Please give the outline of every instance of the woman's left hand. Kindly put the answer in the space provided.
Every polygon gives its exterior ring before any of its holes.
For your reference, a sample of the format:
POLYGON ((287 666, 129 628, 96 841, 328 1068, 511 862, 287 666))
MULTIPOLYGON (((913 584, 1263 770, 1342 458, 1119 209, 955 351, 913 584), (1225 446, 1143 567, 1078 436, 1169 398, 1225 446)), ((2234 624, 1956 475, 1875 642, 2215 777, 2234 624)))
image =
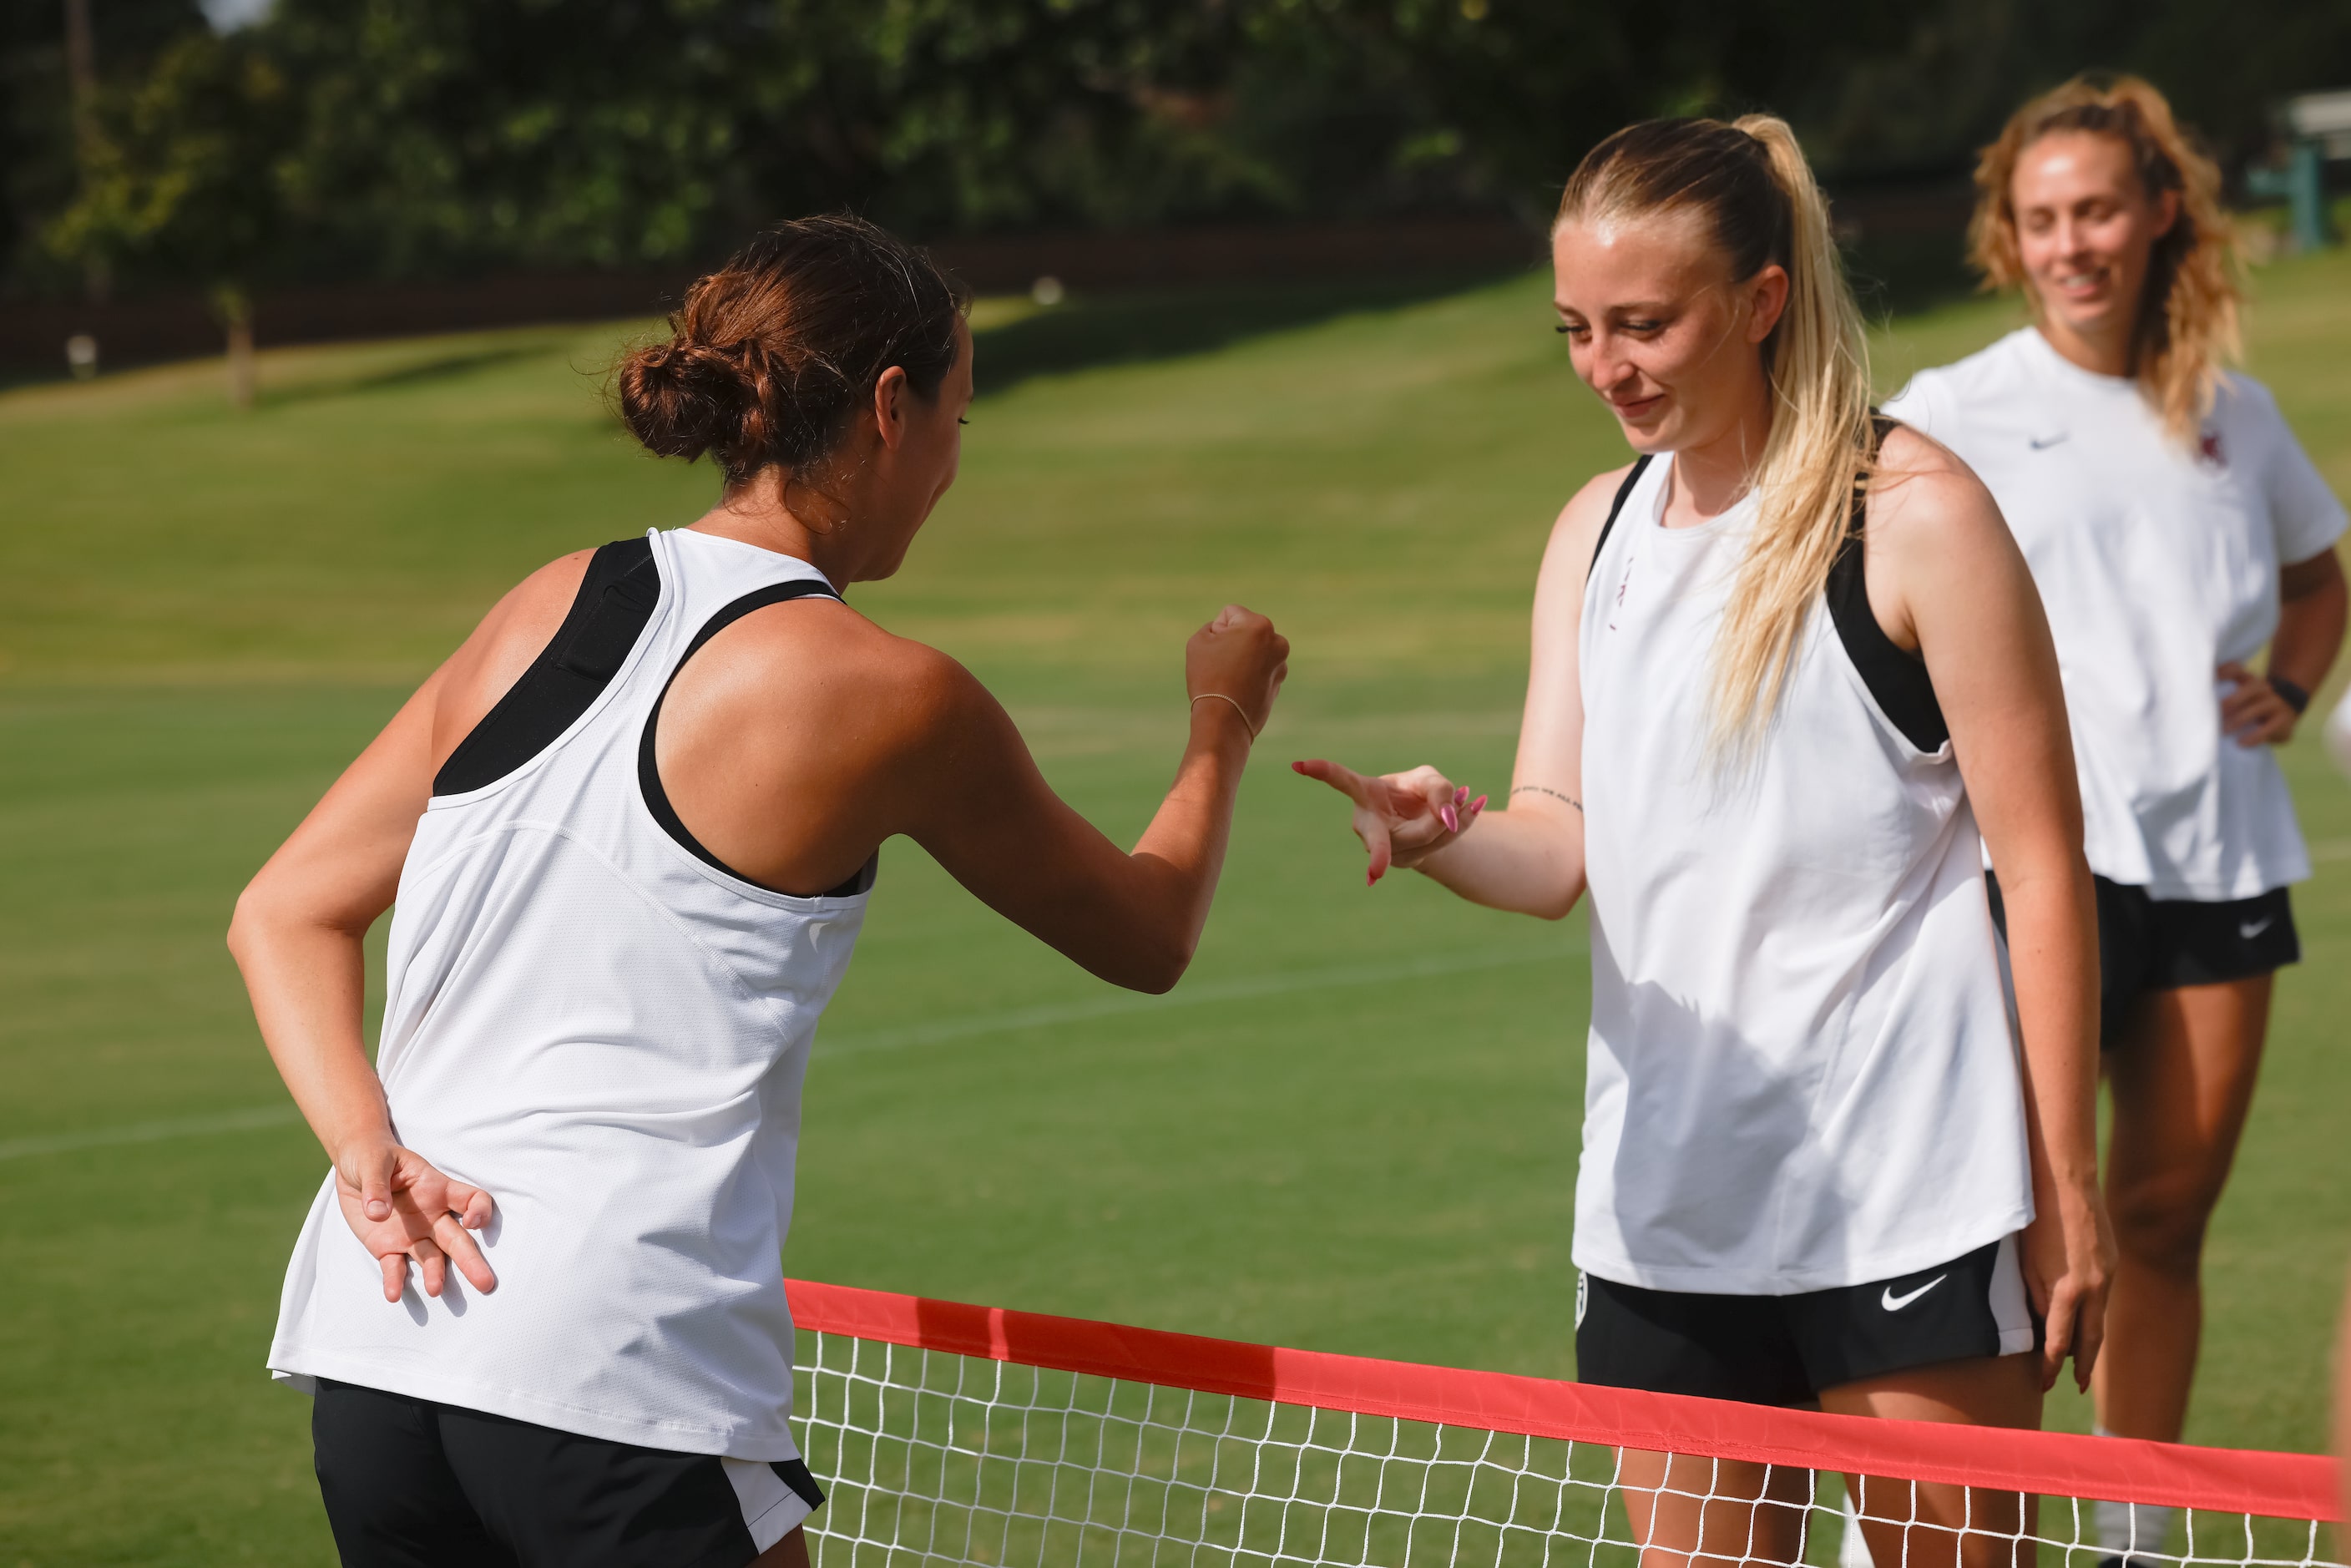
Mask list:
POLYGON ((2035 1217, 2023 1232, 2022 1261, 2032 1304, 2044 1322, 2042 1375, 2043 1390, 2053 1387, 2070 1354, 2078 1387, 2087 1391, 2105 1333, 2104 1317, 2116 1259, 2116 1247, 2102 1196, 2093 1179, 2063 1186, 2057 1193, 2039 1195, 2035 1217))
POLYGON ((2301 715, 2271 685, 2265 675, 2252 672, 2241 663, 2232 662, 2218 666, 2218 678, 2233 684, 2233 689, 2222 699, 2220 712, 2221 727, 2240 746, 2249 748, 2262 745, 2282 745, 2291 739, 2301 715))

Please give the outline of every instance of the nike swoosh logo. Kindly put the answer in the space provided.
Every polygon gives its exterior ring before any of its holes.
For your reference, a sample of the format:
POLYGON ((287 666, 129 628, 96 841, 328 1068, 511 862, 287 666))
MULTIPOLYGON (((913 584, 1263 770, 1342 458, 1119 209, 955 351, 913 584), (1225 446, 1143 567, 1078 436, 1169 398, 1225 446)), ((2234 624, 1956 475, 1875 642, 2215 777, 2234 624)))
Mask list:
POLYGON ((1933 1280, 1903 1295, 1897 1297, 1889 1286, 1886 1287, 1881 1296, 1881 1306, 1887 1312, 1898 1312, 1926 1294, 1946 1280, 1949 1275, 1938 1275, 1933 1280))
POLYGON ((2048 437, 2029 437, 2029 445, 2034 450, 2045 450, 2069 439, 2070 433, 2061 433, 2048 437))
POLYGON ((2271 916, 2259 921, 2241 924, 2240 929, 2241 937, 2249 940, 2255 938, 2275 923, 2275 916, 2271 916))

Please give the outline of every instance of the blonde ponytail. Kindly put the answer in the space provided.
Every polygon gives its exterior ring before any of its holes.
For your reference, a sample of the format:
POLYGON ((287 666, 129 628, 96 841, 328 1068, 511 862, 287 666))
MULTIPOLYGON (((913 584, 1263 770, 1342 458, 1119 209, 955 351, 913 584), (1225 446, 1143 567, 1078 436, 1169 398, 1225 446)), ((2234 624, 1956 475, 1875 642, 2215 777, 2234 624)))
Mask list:
POLYGON ((1770 433, 1751 478, 1759 513, 1712 649, 1712 719, 1708 752, 1719 765, 1750 760, 1771 723, 1809 617, 1845 536, 1856 489, 1868 482, 1871 465, 1870 384, 1865 332, 1831 234, 1826 200, 1788 125, 1777 117, 1752 114, 1729 124, 1706 119, 1646 122, 1616 133, 1586 156, 1563 194, 1559 223, 1593 218, 1624 219, 1678 209, 1702 213, 1740 283, 1776 262, 1789 276, 1788 301, 1762 351, 1774 404, 1770 433))

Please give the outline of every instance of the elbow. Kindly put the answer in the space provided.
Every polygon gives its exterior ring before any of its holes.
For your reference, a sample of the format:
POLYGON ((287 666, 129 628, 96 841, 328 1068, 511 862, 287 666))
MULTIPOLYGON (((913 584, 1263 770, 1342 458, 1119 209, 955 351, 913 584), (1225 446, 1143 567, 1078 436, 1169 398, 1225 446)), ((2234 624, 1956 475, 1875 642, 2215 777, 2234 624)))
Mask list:
POLYGON ((249 884, 236 899, 225 935, 225 944, 232 956, 242 964, 251 946, 258 916, 256 905, 255 888, 249 884))
POLYGON ((1148 995, 1164 995, 1173 990, 1187 970, 1196 948, 1196 937, 1155 944, 1132 955, 1118 973, 1103 977, 1124 988, 1148 995))
POLYGON ((264 940, 264 934, 271 920, 271 902, 263 877, 257 877, 239 894, 225 936, 228 950, 240 967, 244 967, 264 940))
POLYGON ((1556 922, 1565 919, 1580 904, 1585 887, 1580 878, 1570 882, 1565 882, 1526 912, 1546 921, 1556 922))

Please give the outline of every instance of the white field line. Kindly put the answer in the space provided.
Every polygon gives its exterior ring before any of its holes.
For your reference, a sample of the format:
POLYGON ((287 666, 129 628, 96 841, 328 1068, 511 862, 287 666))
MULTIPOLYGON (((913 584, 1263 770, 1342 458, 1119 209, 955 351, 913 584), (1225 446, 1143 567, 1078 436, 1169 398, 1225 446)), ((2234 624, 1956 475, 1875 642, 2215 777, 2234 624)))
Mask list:
POLYGON ((193 1117, 134 1124, 73 1133, 33 1136, 0 1141, 0 1160, 106 1146, 145 1143, 184 1137, 255 1130, 299 1123, 300 1115, 291 1103, 193 1117))
MULTIPOLYGON (((1581 937, 1560 941, 1539 950, 1520 948, 1428 956, 1376 965, 1276 973, 1188 987, 1157 998, 1125 992, 1088 1000, 912 1025, 829 1040, 820 1037, 814 1054, 826 1058, 909 1048, 946 1041, 1181 1008, 1245 1000, 1312 990, 1344 988, 1554 961, 1585 950, 1581 937)), ((214 1114, 0 1141, 0 1160, 289 1125, 300 1122, 295 1106, 281 1104, 214 1114)))

